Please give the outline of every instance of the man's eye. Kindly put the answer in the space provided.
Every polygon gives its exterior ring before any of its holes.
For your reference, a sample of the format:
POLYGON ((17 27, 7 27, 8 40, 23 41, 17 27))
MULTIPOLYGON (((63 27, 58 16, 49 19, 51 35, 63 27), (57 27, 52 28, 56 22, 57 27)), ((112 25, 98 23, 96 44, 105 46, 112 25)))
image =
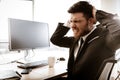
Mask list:
POLYGON ((82 21, 79 20, 74 20, 72 21, 71 19, 70 23, 78 23, 82 21))
POLYGON ((82 21, 79 20, 75 20, 77 21, 74 21, 74 23, 78 23, 82 21))
POLYGON ((74 21, 76 23, 80 21, 74 21))

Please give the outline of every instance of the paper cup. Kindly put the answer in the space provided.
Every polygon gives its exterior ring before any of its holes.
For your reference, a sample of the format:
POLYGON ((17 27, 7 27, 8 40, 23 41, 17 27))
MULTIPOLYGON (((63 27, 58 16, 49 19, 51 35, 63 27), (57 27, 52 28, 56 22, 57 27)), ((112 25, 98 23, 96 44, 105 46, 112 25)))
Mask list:
POLYGON ((55 64, 55 57, 48 57, 48 62, 49 68, 53 68, 55 64))

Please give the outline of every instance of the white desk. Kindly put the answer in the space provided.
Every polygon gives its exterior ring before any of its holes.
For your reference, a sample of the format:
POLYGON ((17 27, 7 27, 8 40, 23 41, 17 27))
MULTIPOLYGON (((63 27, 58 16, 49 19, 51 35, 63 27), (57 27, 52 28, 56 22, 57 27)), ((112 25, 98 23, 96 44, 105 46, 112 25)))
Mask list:
POLYGON ((31 70, 33 71, 31 72, 30 73, 26 75, 22 75, 22 79, 20 80, 46 80, 44 79, 48 80, 52 78, 55 78, 63 75, 66 74, 67 70, 66 72, 66 66, 65 68, 66 63, 64 62, 58 62, 60 63, 55 63, 57 64, 53 67, 55 68, 50 68, 47 66, 42 67, 31 70))
MULTIPOLYGON (((49 68, 49 66, 48 65, 43 67, 39 67, 34 69, 28 74, 22 74, 22 76, 21 80, 45 80, 46 79, 47 80, 59 77, 66 74, 67 71, 66 68, 67 70, 66 66, 66 62, 64 61, 60 61, 60 62, 55 64, 54 68, 49 68)), ((19 71, 17 72, 21 73, 23 69, 21 69, 17 67, 18 63, 10 63, 12 64, 0 65, 0 70, 10 70, 19 71)))
MULTIPOLYGON (((59 62, 55 64, 54 68, 49 68, 49 66, 40 67, 33 69, 29 74, 25 74, 23 75, 22 73, 22 77, 21 80, 49 80, 49 79, 58 77, 63 75, 66 74, 67 70, 66 71, 67 67, 67 61, 59 61, 59 62)), ((8 63, 10 64, 0 65, 0 70, 10 70, 19 71, 17 72, 21 73, 23 69, 21 69, 17 67, 18 63, 8 63)), ((12 57, 14 58, 15 56, 14 54, 12 57)), ((10 55, 7 56, 11 57, 10 55)))

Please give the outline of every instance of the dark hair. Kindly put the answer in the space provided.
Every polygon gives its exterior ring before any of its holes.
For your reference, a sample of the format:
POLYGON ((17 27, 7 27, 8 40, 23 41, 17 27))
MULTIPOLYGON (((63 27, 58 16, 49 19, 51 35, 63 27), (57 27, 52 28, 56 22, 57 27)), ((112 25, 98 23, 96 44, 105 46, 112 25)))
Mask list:
POLYGON ((93 12, 93 6, 86 1, 80 1, 74 4, 69 8, 68 13, 75 13, 80 12, 84 14, 82 15, 84 15, 86 19, 88 19, 92 17, 93 17, 92 10, 93 12))

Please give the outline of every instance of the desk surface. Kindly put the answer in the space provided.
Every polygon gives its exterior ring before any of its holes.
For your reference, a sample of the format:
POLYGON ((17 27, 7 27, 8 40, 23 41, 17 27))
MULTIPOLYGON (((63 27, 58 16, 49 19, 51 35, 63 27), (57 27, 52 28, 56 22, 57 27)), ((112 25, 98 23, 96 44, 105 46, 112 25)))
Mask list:
MULTIPOLYGON (((39 67, 34 69, 28 74, 22 74, 22 76, 21 80, 49 80, 49 79, 58 77, 63 75, 66 74, 67 71, 66 68, 67 70, 66 66, 66 62, 65 61, 61 61, 57 63, 56 63, 54 67, 55 68, 49 68, 49 66, 48 65, 43 67, 39 67)), ((12 64, 0 65, 0 71, 3 70, 1 71, 6 70, 10 70, 19 71, 17 72, 21 73, 23 69, 21 69, 17 67, 18 63, 10 63, 12 64)))
MULTIPOLYGON (((22 73, 22 77, 21 80, 48 80, 52 78, 58 77, 65 74, 67 72, 66 68, 67 70, 67 61, 59 61, 59 62, 55 64, 54 68, 49 68, 49 66, 48 65, 43 67, 39 67, 34 69, 28 74, 24 74, 24 76, 22 73)), ((10 63, 8 64, 0 65, 0 71, 3 70, 1 71, 6 70, 10 70, 19 71, 17 72, 21 73, 23 69, 18 68, 17 65, 20 65, 17 63, 10 63)))
POLYGON ((22 79, 20 80, 42 80, 54 78, 65 74, 67 72, 66 69, 68 69, 64 66, 66 66, 66 62, 62 61, 64 62, 60 62, 55 64, 54 68, 49 68, 49 66, 46 66, 38 68, 32 70, 32 72, 30 72, 30 73, 26 75, 22 75, 22 79))

